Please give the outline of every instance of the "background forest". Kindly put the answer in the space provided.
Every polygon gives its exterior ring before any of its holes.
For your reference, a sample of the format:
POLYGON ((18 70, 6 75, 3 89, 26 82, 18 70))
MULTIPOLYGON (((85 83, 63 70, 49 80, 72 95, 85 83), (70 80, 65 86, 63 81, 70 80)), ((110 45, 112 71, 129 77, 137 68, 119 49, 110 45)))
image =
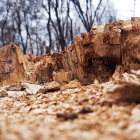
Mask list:
POLYGON ((73 42, 73 38, 83 32, 88 32, 93 24, 103 24, 112 22, 117 19, 116 12, 113 5, 115 4, 109 0, 1 0, 0 3, 0 47, 8 44, 12 41, 19 46, 20 46, 25 55, 31 53, 36 55, 40 55, 56 51, 64 50, 64 47, 69 45, 73 42))

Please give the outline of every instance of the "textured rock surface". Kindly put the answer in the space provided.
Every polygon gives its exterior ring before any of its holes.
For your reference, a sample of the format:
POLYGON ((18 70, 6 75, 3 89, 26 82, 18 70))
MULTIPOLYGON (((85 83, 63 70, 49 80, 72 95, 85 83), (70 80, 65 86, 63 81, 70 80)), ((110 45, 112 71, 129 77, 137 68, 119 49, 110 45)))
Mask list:
POLYGON ((123 65, 125 70, 130 72, 131 69, 135 69, 136 70, 140 69, 140 28, 138 28, 140 25, 140 18, 132 18, 131 22, 131 26, 128 27, 130 28, 123 29, 122 34, 122 44, 121 48, 122 52, 122 65, 123 65))
POLYGON ((13 84, 18 82, 20 81, 24 81, 25 79, 26 72, 28 71, 28 62, 26 58, 26 57, 14 43, 11 43, 11 44, 7 46, 0 49, 0 85, 4 85, 13 83, 13 84))
POLYGON ((54 79, 55 81, 61 84, 66 84, 73 80, 73 77, 72 72, 70 72, 60 71, 59 73, 55 74, 54 79))
POLYGON ((140 25, 140 18, 132 18, 131 21, 116 21, 112 23, 104 25, 93 25, 89 33, 82 33, 81 36, 82 38, 78 37, 78 36, 74 38, 74 43, 69 46, 64 48, 66 49, 62 52, 58 52, 51 55, 38 56, 28 55, 24 56, 17 46, 12 43, 4 48, 0 49, 0 54, 1 58, 0 65, 1 70, 0 71, 0 85, 10 84, 14 84, 18 81, 29 81, 42 83, 44 81, 48 82, 52 81, 56 78, 56 81, 61 83, 68 82, 74 79, 78 80, 83 84, 89 84, 94 83, 95 78, 100 82, 105 82, 109 80, 112 76, 118 66, 120 66, 122 71, 129 72, 133 69, 136 70, 140 69, 140 25))
POLYGON ((41 83, 42 81, 47 82, 53 81, 54 73, 58 72, 63 68, 62 61, 61 53, 56 53, 52 55, 36 56, 38 57, 31 55, 28 56, 28 60, 30 68, 30 69, 27 74, 26 77, 27 81, 29 81, 36 82, 34 81, 41 83))
POLYGON ((61 53, 56 53, 52 55, 37 56, 31 55, 24 55, 18 47, 13 43, 11 43, 11 44, 0 49, 0 86, 15 84, 22 81, 38 82, 40 83, 43 81, 48 82, 53 81, 53 73, 54 71, 57 72, 61 70, 63 68, 61 58, 62 60, 61 53))
POLYGON ((79 36, 74 39, 74 44, 67 48, 66 47, 63 55, 63 59, 62 59, 65 71, 70 71, 73 73, 74 77, 81 81, 83 84, 87 84, 92 83, 96 79, 101 82, 106 81, 111 77, 114 72, 117 65, 121 65, 123 70, 126 71, 130 72, 131 68, 136 70, 140 68, 139 58, 140 52, 139 50, 140 48, 139 44, 140 40, 139 34, 140 32, 139 26, 140 22, 140 18, 132 18, 131 21, 117 21, 113 23, 109 24, 104 25, 106 26, 100 25, 94 25, 91 29, 89 33, 83 33, 81 34, 82 40, 79 36))

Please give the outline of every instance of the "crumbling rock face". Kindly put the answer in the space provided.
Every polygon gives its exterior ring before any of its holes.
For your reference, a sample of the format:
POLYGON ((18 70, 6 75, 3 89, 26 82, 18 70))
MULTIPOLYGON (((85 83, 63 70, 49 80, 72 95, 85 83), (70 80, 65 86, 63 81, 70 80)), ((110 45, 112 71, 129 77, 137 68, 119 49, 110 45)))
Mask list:
POLYGON ((28 62, 26 58, 26 57, 15 44, 11 43, 11 44, 7 46, 0 49, 0 85, 4 85, 14 83, 16 83, 20 81, 25 79, 26 72, 28 71, 28 62))
POLYGON ((121 34, 122 36, 122 42, 121 40, 122 44, 121 46, 122 54, 122 65, 123 65, 125 70, 129 72, 130 72, 131 69, 137 70, 140 69, 140 27, 139 29, 140 23, 140 18, 132 18, 131 21, 131 26, 129 28, 125 29, 123 29, 121 34))
POLYGON ((53 81, 54 77, 54 73, 59 72, 62 68, 63 70, 62 59, 61 53, 55 53, 51 55, 49 54, 41 56, 27 55, 30 69, 26 75, 26 80, 29 81, 33 82, 37 82, 41 84, 43 82, 49 82, 53 81))
POLYGON ((83 84, 87 84, 92 83, 96 79, 101 82, 107 81, 112 75, 115 71, 115 69, 117 65, 121 65, 123 70, 126 71, 130 72, 131 68, 136 70, 140 68, 139 58, 140 52, 140 46, 139 48, 140 40, 140 35, 139 37, 140 31, 139 29, 140 25, 140 18, 132 18, 131 21, 116 21, 113 23, 104 25, 94 25, 91 29, 89 33, 82 33, 81 35, 82 39, 81 40, 79 36, 74 39, 74 44, 73 44, 68 48, 65 49, 63 57, 63 63, 65 71, 72 71, 74 77, 81 81, 83 84))
POLYGON ((55 78, 59 83, 68 82, 74 79, 78 80, 83 84, 89 84, 93 83, 96 78, 100 82, 104 82, 109 80, 109 78, 113 76, 114 71, 116 75, 116 68, 121 67, 121 71, 128 72, 132 69, 136 70, 140 69, 140 18, 132 18, 131 21, 116 21, 112 23, 104 25, 95 25, 91 28, 90 32, 81 34, 81 38, 77 36, 74 39, 74 43, 69 46, 70 47, 65 47, 64 51, 55 53, 51 55, 37 56, 32 55, 28 55, 24 56, 17 46, 12 43, 4 48, 0 49, 0 53, 1 59, 0 65, 1 69, 0 80, 1 85, 6 84, 14 83, 17 81, 23 81, 21 80, 37 82, 48 81, 53 81, 55 78))
POLYGON ((73 76, 72 72, 64 72, 63 70, 59 72, 60 73, 55 74, 54 79, 55 81, 61 84, 67 84, 71 81, 73 80, 73 76))
POLYGON ((17 46, 13 43, 11 43, 11 44, 0 49, 0 72, 0 85, 2 86, 10 84, 14 84, 21 81, 40 82, 44 81, 48 82, 53 81, 54 73, 55 72, 59 72, 62 68, 63 70, 62 59, 62 54, 60 53, 56 53, 52 55, 36 56, 29 54, 31 55, 24 55, 17 46))

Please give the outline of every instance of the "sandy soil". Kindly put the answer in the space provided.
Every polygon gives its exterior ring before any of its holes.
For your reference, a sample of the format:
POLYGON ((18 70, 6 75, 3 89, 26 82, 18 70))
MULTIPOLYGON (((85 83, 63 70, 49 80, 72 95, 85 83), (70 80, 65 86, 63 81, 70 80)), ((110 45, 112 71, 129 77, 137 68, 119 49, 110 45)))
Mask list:
MULTIPOLYGON (((139 102, 140 98, 136 101, 135 98, 131 101, 125 100, 121 101, 121 96, 116 100, 115 95, 117 98, 119 93, 114 92, 116 88, 121 87, 123 82, 123 84, 131 83, 136 84, 139 88, 139 78, 135 75, 130 75, 126 73, 123 76, 123 80, 111 80, 107 83, 99 84, 96 79, 94 84, 85 86, 81 86, 78 81, 71 81, 69 84, 61 86, 54 82, 50 83, 46 83, 45 85, 40 85, 28 83, 20 83, 16 85, 2 87, 0 91, 0 140, 94 140, 140 140, 140 106, 139 102), (54 90, 48 90, 49 88, 54 90)), ((127 94, 124 89, 125 96, 127 94)), ((132 94, 135 96, 135 93, 132 94)))

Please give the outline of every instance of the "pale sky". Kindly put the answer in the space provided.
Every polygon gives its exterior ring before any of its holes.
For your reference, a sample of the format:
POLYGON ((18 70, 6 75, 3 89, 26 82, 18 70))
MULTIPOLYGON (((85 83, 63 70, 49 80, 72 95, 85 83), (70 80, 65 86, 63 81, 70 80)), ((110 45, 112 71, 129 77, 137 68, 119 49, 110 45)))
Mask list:
MULTIPOLYGON (((111 0, 114 2, 114 6, 117 11, 117 15, 119 18, 120 19, 126 20, 129 19, 134 16, 134 0, 111 0)), ((135 17, 140 17, 140 0, 136 0, 135 9, 135 17)))

